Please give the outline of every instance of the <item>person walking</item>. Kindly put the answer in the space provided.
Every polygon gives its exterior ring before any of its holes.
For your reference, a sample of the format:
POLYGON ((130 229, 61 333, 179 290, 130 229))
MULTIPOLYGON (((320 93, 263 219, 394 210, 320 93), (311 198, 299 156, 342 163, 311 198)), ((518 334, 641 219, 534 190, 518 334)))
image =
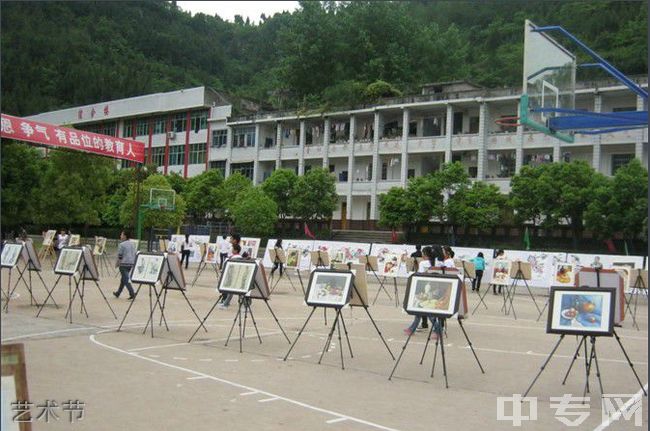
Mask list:
MULTIPOLYGON (((506 257, 504 249, 500 249, 496 251, 495 260, 506 260, 506 257)), ((492 286, 493 288, 493 295, 502 294, 502 286, 493 284, 492 286), (498 294, 497 291, 497 286, 498 288, 498 294)))
POLYGON ((472 281, 472 291, 476 291, 479 292, 481 284, 482 278, 485 268, 485 261, 483 253, 479 252, 477 256, 470 261, 475 264, 475 277, 472 281))
MULTIPOLYGON (((276 260, 272 269, 270 275, 273 276, 275 271, 279 268, 280 277, 282 277, 283 273, 283 264, 276 256, 276 260)), ((275 244, 274 247, 277 257, 277 252, 278 250, 282 250, 282 239, 278 239, 275 244)))
POLYGON ((183 265, 183 261, 185 261, 185 269, 188 269, 189 260, 193 246, 194 246, 193 242, 189 238, 189 234, 185 234, 185 240, 181 245, 181 266, 183 265))
POLYGON ((67 246, 69 241, 70 236, 69 235, 66 231, 66 230, 62 228, 56 238, 56 245, 55 250, 57 254, 57 256, 59 255, 63 247, 67 246))
POLYGON ((120 268, 121 278, 120 285, 117 291, 113 292, 113 295, 118 299, 124 287, 128 290, 129 294, 128 300, 132 300, 135 299, 135 294, 129 279, 130 272, 135 262, 136 252, 134 243, 128 239, 131 237, 127 231, 122 231, 120 235, 120 240, 122 241, 118 246, 118 252, 116 266, 120 268))
POLYGON ((219 246, 220 260, 220 270, 223 270, 224 264, 228 257, 231 247, 231 245, 227 240, 226 234, 222 236, 223 241, 221 242, 219 246))

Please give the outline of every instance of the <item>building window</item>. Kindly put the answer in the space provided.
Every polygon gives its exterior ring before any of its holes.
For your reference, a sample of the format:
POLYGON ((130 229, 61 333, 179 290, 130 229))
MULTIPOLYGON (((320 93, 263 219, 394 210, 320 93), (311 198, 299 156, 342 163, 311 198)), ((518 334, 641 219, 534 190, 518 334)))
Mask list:
POLYGON ((311 170, 312 166, 310 165, 306 165, 304 168, 304 172, 305 174, 309 172, 311 170))
POLYGON ((335 171, 335 165, 329 165, 329 171, 330 173, 334 173, 335 171))
POLYGON ((471 116, 469 119, 469 133, 471 134, 475 134, 479 133, 479 124, 480 120, 478 116, 471 116))
POLYGON ((232 144, 233 148, 255 147, 255 127, 245 127, 241 128, 233 128, 233 139, 232 144))
POLYGON ((131 120, 125 120, 124 125, 122 136, 122 137, 127 138, 129 138, 133 136, 132 133, 133 133, 132 122, 131 120))
POLYGON ((254 170, 254 166, 253 162, 249 162, 251 163, 246 163, 232 164, 231 169, 231 173, 239 172, 242 175, 246 177, 252 181, 253 179, 254 170))
POLYGON ((203 110, 201 111, 195 111, 191 113, 191 128, 196 134, 200 130, 207 129, 207 123, 208 111, 203 110))
POLYGON ((456 134, 462 134, 463 132, 463 113, 461 112, 455 112, 457 113, 453 113, 453 129, 452 133, 455 135, 456 134))
POLYGON ((417 134, 417 122, 415 121, 411 121, 413 122, 409 122, 409 136, 416 136, 417 134))
POLYGON ((423 118, 423 136, 441 136, 443 133, 445 121, 444 123, 444 117, 440 116, 433 116, 435 117, 427 118, 423 118))
POLYGON ((415 176, 415 169, 408 169, 407 173, 407 177, 408 179, 416 177, 415 176))
POLYGON ((221 148, 221 147, 225 147, 227 144, 227 130, 223 129, 225 130, 216 130, 212 131, 212 147, 221 148))
POLYGON ((185 145, 175 145, 173 146, 169 146, 169 165, 184 165, 184 157, 185 145))
POLYGON ((614 175, 618 169, 626 165, 634 158, 634 154, 612 154, 611 159, 611 175, 614 175))
POLYGON ((366 207, 366 220, 370 220, 371 218, 371 202, 367 202, 366 207))
POLYGON ((162 147, 154 147, 152 148, 151 159, 151 163, 157 166, 164 166, 164 163, 165 147, 160 146, 162 147))
POLYGON ((173 119, 172 127, 173 131, 177 132, 177 133, 186 131, 186 113, 181 112, 176 114, 173 119))
POLYGON ((205 159, 206 153, 205 143, 198 143, 196 144, 190 144, 189 155, 189 164, 201 164, 205 163, 205 159))
POLYGON ((136 125, 136 136, 144 136, 149 134, 148 127, 148 119, 138 119, 136 125))
POLYGON ((122 169, 126 169, 130 167, 130 161, 128 160, 121 160, 121 167, 122 169))
POLYGON ((635 111, 637 110, 635 106, 630 106, 626 107, 614 107, 612 110, 612 112, 624 112, 635 111))
POLYGON ((154 118, 153 123, 153 134, 160 134, 165 133, 166 129, 166 118, 162 116, 154 118))
POLYGON ((209 164, 210 169, 215 169, 220 171, 223 177, 224 176, 225 178, 226 164, 226 160, 218 160, 216 161, 210 161, 209 164))
POLYGON ((387 180, 388 164, 389 163, 382 163, 381 174, 381 179, 383 180, 387 180))

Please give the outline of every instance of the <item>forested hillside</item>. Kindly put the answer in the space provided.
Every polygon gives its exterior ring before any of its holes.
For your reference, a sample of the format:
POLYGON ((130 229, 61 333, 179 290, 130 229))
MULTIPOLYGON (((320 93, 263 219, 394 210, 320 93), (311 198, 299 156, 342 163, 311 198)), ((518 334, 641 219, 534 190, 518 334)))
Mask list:
POLYGON ((599 1, 573 2, 537 2, 500 0, 476 2, 444 1, 390 2, 303 2, 298 11, 263 18, 258 26, 239 19, 232 23, 208 15, 183 13, 168 2, 154 1, 126 2, 1 2, 2 112, 24 115, 76 105, 204 84, 236 96, 253 98, 280 109, 348 104, 362 102, 367 85, 381 79, 403 93, 417 92, 421 83, 465 78, 484 86, 520 85, 524 18, 541 25, 560 24, 579 37, 627 74, 647 74, 647 2, 599 1))

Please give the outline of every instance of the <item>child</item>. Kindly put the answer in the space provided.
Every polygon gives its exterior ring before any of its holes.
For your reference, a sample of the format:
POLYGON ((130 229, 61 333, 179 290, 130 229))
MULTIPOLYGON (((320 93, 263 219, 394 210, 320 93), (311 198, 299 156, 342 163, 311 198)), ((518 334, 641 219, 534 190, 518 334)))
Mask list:
POLYGON ((478 256, 471 260, 473 264, 474 262, 476 275, 472 283, 472 291, 476 291, 479 292, 482 278, 485 268, 485 261, 483 253, 479 251, 478 256))

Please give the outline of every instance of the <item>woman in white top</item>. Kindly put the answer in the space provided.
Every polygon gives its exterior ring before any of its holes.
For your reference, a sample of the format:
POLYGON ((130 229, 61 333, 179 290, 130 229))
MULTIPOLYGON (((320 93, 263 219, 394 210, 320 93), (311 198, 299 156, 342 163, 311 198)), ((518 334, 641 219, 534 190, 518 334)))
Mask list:
POLYGON ((57 235, 56 250, 57 253, 60 253, 61 249, 66 246, 68 245, 69 238, 69 234, 67 233, 65 229, 61 229, 59 234, 57 235))
MULTIPOLYGON (((506 260, 506 256, 504 251, 503 249, 499 249, 496 253, 495 260, 506 260)), ((502 293, 502 286, 493 284, 492 286, 493 288, 493 294, 496 295, 501 295, 502 293), (497 287, 498 289, 498 294, 497 291, 497 287)))

